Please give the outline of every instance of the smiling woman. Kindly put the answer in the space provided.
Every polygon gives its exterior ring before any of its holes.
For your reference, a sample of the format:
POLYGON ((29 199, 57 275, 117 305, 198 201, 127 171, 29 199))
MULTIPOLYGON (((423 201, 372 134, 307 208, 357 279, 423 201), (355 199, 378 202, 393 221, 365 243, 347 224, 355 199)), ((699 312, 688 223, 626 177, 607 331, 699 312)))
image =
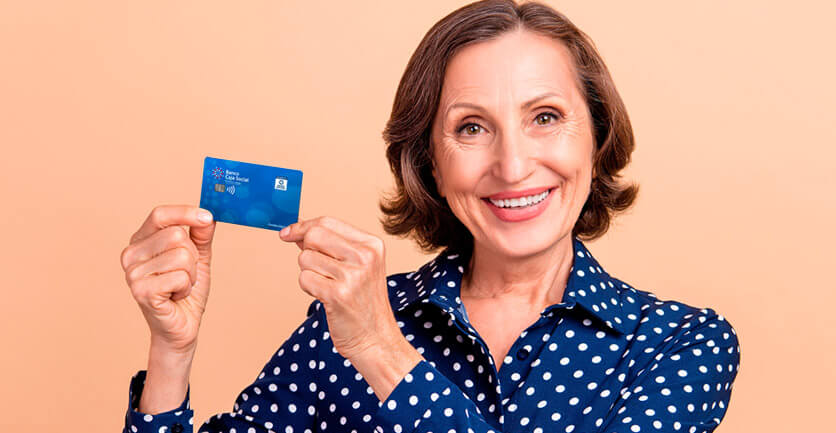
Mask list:
POLYGON ((590 118, 582 93, 575 83, 571 56, 561 43, 528 30, 519 28, 505 33, 501 37, 462 48, 448 64, 437 117, 433 123, 431 148, 434 164, 433 174, 440 194, 474 238, 474 250, 480 252, 494 251, 505 258, 529 256, 548 248, 560 238, 565 250, 569 245, 571 231, 588 196, 595 147, 590 118), (548 190, 544 204, 530 207, 518 207, 518 200, 548 190), (449 101, 475 101, 464 108, 446 109, 449 101), (511 199, 510 203, 497 207, 484 198, 511 199))
MULTIPOLYGON (((453 247, 467 251, 473 244, 473 234, 455 214, 438 187, 437 159, 443 160, 451 142, 469 148, 481 144, 479 152, 494 151, 494 158, 503 158, 497 151, 513 151, 515 137, 498 135, 525 131, 527 137, 541 136, 539 143, 552 141, 565 147, 569 139, 588 150, 591 167, 588 200, 581 200, 581 212, 563 222, 573 222, 572 235, 585 240, 594 240, 606 232, 614 214, 624 211, 634 203, 639 188, 636 184, 624 185, 619 180, 619 172, 628 165, 635 144, 629 117, 608 70, 589 37, 558 12, 533 2, 519 6, 519 15, 507 15, 508 2, 481 2, 466 6, 438 23, 430 30, 411 58, 398 88, 391 116, 383 135, 388 144, 387 156, 397 184, 395 194, 382 200, 383 222, 388 234, 411 235, 428 252, 443 247, 453 247), (520 110, 512 112, 509 105, 517 102, 520 110), (516 118, 496 118, 512 113, 516 118), (491 26, 483 25, 490 16, 491 26)), ((500 168, 515 170, 513 157, 500 168)), ((553 144, 545 149, 556 151, 553 144)))
MULTIPOLYGON (((282 230, 281 239, 299 246, 300 288, 314 298, 306 318, 235 401, 233 412, 214 415, 199 428, 201 432, 494 432, 710 432, 724 417, 741 354, 734 327, 715 311, 657 297, 608 274, 583 242, 605 234, 613 215, 631 206, 639 187, 619 183, 619 172, 628 164, 634 145, 629 119, 608 72, 590 39, 565 17, 542 3, 490 0, 470 4, 451 13, 431 28, 408 63, 383 135, 396 184, 395 194, 380 203, 388 233, 412 237, 426 251, 443 251, 414 272, 386 275, 384 241, 330 216, 300 221, 282 230)), ((149 369, 136 374, 131 382, 125 432, 177 432, 191 429, 188 376, 208 289, 208 271, 214 223, 197 219, 198 209, 163 206, 152 213, 123 252, 123 268, 153 332, 149 369), (154 255, 165 248, 180 253, 163 258, 154 255), (188 239, 176 224, 191 225, 188 239)))

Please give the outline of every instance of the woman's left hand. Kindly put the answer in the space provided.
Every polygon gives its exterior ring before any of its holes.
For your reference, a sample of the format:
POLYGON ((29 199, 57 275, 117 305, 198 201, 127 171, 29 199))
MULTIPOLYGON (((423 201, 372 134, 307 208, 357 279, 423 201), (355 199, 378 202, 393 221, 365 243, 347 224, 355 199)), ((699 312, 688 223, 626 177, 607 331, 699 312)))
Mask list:
POLYGON ((301 251, 297 257, 300 268, 299 283, 304 291, 322 302, 325 309, 331 339, 337 351, 344 357, 350 360, 367 353, 396 346, 403 337, 397 324, 389 301, 386 276, 384 242, 379 238, 332 217, 324 216, 295 223, 282 230, 279 237, 285 242, 296 242, 301 251))

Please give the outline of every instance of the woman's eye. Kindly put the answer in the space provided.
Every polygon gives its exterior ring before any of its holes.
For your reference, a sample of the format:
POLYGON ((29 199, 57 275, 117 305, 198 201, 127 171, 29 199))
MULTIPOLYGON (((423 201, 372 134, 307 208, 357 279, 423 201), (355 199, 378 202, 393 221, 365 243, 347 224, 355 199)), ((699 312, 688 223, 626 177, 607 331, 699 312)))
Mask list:
POLYGON ((540 125, 545 125, 549 123, 548 120, 550 117, 555 120, 559 119, 558 118, 556 114, 549 112, 545 112, 538 115, 535 121, 540 125), (541 120, 542 120, 545 119, 545 123, 540 121, 541 120))
MULTIPOLYGON (((539 114, 535 120, 536 123, 540 125, 547 125, 559 119, 558 115, 552 112, 544 112, 539 114), (551 118, 552 122, 549 122, 551 118)), ((458 129, 457 132, 461 134, 463 131, 467 135, 474 136, 472 135, 477 135, 479 131, 482 127, 475 123, 467 123, 458 129)))
POLYGON ((474 123, 469 123, 459 128, 458 133, 462 133, 463 130, 467 133, 464 135, 476 135, 481 128, 482 127, 474 123))

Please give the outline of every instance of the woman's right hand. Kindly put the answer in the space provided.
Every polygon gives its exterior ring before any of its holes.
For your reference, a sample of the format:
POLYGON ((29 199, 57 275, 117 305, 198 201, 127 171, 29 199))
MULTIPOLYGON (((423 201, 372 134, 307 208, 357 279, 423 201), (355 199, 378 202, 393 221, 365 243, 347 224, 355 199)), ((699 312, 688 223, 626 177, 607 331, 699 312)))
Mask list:
POLYGON ((198 207, 185 205, 162 205, 154 208, 139 229, 133 235, 121 254, 121 262, 128 285, 150 328, 151 334, 151 344, 154 349, 173 354, 193 355, 196 345, 200 322, 207 303, 210 281, 211 247, 215 224, 209 212, 198 207), (198 217, 205 213, 209 218, 204 221, 198 217))

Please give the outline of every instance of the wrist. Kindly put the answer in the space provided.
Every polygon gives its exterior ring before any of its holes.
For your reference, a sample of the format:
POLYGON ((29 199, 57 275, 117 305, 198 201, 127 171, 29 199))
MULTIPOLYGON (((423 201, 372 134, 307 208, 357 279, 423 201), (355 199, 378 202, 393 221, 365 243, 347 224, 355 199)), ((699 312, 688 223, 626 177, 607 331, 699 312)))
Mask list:
POLYGON ((149 373, 152 370, 164 371, 173 373, 188 373, 191 367, 195 352, 196 346, 186 350, 176 350, 164 345, 156 344, 152 341, 149 349, 148 364, 149 373))
POLYGON ((194 350, 182 352, 174 351, 162 346, 152 344, 149 352, 148 365, 144 385, 142 389, 140 401, 137 410, 140 412, 153 415, 171 410, 181 405, 187 393, 194 350))
POLYGON ((150 340, 150 352, 156 355, 163 355, 169 358, 189 358, 193 357, 197 344, 197 340, 187 344, 174 344, 152 334, 150 340))

